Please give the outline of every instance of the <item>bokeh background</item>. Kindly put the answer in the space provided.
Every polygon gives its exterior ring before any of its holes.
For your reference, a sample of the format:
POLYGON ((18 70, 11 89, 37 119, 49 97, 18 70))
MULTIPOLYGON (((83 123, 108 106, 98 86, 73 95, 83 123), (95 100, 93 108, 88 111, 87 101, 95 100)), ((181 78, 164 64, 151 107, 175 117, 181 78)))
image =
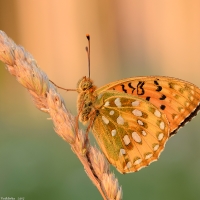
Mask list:
MULTIPOLYGON (((78 80, 82 77, 88 75, 87 60, 85 49, 87 42, 84 34, 89 33, 91 37, 91 76, 97 86, 101 86, 112 81, 135 76, 158 75, 171 76, 186 80, 200 86, 200 0, 187 1, 175 0, 153 0, 149 1, 141 0, 109 0, 92 0, 45 0, 41 1, 27 0, 0 0, 0 29, 6 32, 16 43, 21 45, 32 54, 40 66, 55 83, 66 88, 75 88, 78 80)), ((98 200, 102 199, 100 195, 85 173, 83 167, 65 142, 54 132, 52 122, 47 120, 48 116, 35 108, 28 92, 6 71, 3 63, 1 61, 0 66, 0 197, 23 197, 28 200, 35 200, 94 199, 98 200)), ((123 188, 124 199, 169 200, 195 200, 200 199, 200 116, 196 116, 192 121, 179 131, 177 135, 168 141, 165 150, 158 161, 136 173, 126 175, 122 175, 112 168, 123 188)), ((65 99, 67 107, 72 113, 76 115, 76 93, 60 91, 65 99)))

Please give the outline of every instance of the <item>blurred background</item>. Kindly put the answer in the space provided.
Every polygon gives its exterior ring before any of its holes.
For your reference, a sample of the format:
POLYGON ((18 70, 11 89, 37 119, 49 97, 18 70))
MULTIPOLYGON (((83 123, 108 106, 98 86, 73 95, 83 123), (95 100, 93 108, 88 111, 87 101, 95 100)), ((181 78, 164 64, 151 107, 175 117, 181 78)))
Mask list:
MULTIPOLYGON (((136 76, 159 75, 176 77, 193 83, 200 87, 200 0, 182 1, 160 1, 154 0, 150 1, 124 0, 107 1, 89 0, 79 1, 75 0, 45 0, 41 1, 27 0, 0 0, 0 30, 2 30, 17 43, 21 45, 34 56, 39 66, 46 72, 50 79, 59 85, 66 88, 75 88, 78 80, 88 74, 88 66, 85 48, 87 41, 85 37, 86 32, 91 35, 91 76, 97 86, 101 86, 110 82, 124 78, 136 76)), ((4 64, 0 61, 0 197, 24 197, 28 200, 35 200, 94 199, 98 200, 102 199, 100 195, 85 173, 82 166, 67 144, 54 132, 52 122, 46 119, 50 117, 36 109, 29 94, 5 69, 4 64)), ((123 188, 124 199, 171 200, 195 200, 200 198, 200 116, 196 116, 192 121, 179 131, 177 135, 168 141, 165 150, 158 161, 136 173, 122 175, 112 168, 123 188)), ((60 91, 64 98, 68 109, 76 116, 76 93, 60 91)))

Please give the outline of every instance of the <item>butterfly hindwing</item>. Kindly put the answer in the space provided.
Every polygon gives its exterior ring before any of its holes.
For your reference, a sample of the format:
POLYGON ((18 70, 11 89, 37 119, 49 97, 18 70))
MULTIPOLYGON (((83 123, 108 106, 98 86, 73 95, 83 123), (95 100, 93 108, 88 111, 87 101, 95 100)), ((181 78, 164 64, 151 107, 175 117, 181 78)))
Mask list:
POLYGON ((151 103, 143 99, 132 96, 132 95, 114 91, 104 91, 98 95, 94 107, 98 108, 98 113, 93 123, 92 131, 99 145, 111 164, 112 164, 122 173, 134 172, 148 165, 152 162, 158 159, 159 155, 162 151, 169 136, 169 125, 165 114, 151 103))

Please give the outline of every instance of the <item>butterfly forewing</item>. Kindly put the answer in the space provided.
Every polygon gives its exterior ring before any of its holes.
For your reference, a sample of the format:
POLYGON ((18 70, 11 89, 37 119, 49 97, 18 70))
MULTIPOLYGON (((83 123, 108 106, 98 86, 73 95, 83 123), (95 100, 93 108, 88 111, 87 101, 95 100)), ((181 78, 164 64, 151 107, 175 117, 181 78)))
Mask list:
POLYGON ((176 131, 194 116, 195 116, 197 112, 200 108, 199 104, 200 100, 200 89, 194 85, 185 81, 178 79, 167 77, 161 77, 155 76, 157 77, 138 77, 126 79, 114 82, 104 86, 100 88, 96 91, 97 94, 107 90, 116 90, 125 93, 134 95, 144 99, 150 102, 154 105, 164 113, 165 113, 169 122, 170 128, 170 135, 174 134, 176 131))
POLYGON ((148 165, 152 162, 158 159, 159 155, 163 149, 166 142, 169 137, 169 125, 165 114, 159 109, 151 103, 143 99, 124 93, 113 91, 106 91, 98 94, 97 100, 94 104, 94 107, 98 108, 98 114, 93 122, 92 131, 102 150, 112 164, 122 173, 134 172, 148 165))

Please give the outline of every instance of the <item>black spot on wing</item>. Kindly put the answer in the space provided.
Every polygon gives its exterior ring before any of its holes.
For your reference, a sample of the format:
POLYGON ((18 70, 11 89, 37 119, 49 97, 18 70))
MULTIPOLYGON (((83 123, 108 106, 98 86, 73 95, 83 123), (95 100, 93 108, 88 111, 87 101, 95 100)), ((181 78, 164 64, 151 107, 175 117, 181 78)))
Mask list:
POLYGON ((157 87, 156 91, 161 91, 162 89, 162 88, 159 84, 157 80, 154 80, 154 83, 157 87))
POLYGON ((143 87, 145 82, 141 81, 139 81, 137 85, 137 94, 140 95, 144 95, 145 92, 143 87))
POLYGON ((146 98, 147 101, 150 101, 150 97, 148 95, 146 98))
POLYGON ((163 110, 167 107, 165 105, 161 105, 160 108, 161 109, 163 110))
POLYGON ((131 85, 131 81, 129 84, 128 82, 128 87, 132 89, 132 94, 136 88, 135 88, 131 85))
POLYGON ((157 91, 161 91, 162 89, 162 87, 161 86, 157 86, 156 92, 157 91))
POLYGON ((127 89, 126 91, 124 84, 121 84, 121 85, 123 92, 127 93, 127 89))
POLYGON ((154 83, 155 85, 159 85, 159 84, 155 79, 154 83))
POLYGON ((162 100, 166 99, 166 95, 161 95, 163 96, 158 99, 162 100))

